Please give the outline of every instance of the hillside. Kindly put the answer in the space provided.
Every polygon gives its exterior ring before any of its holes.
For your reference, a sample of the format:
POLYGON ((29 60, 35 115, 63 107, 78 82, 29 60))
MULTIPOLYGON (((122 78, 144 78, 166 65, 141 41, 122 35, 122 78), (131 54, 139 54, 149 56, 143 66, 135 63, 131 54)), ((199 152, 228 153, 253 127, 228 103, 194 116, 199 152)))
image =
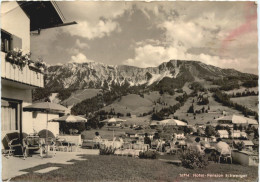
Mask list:
POLYGON ((140 95, 134 94, 130 94, 122 97, 111 104, 101 109, 110 112, 112 108, 116 113, 121 113, 125 115, 128 113, 131 113, 131 115, 142 116, 147 114, 150 112, 154 111, 158 111, 165 107, 178 103, 175 98, 181 94, 176 94, 172 96, 166 93, 167 94, 160 95, 158 91, 154 91, 144 94, 142 98, 140 95))
POLYGON ((99 89, 84 89, 82 90, 76 90, 76 91, 71 93, 70 97, 62 101, 61 104, 65 105, 66 106, 71 106, 81 102, 82 101, 86 99, 88 99, 96 96, 98 94, 103 92, 99 89))
POLYGON ((98 121, 106 118, 115 116, 126 117, 132 115, 136 115, 141 121, 143 117, 147 122, 147 118, 160 119, 170 117, 174 117, 192 123, 205 123, 213 120, 225 114, 233 114, 237 113, 249 115, 256 117, 257 106, 253 101, 258 94, 258 76, 241 72, 231 69, 223 69, 196 61, 190 61, 172 60, 156 67, 144 68, 123 65, 113 66, 93 62, 80 64, 76 63, 70 63, 59 66, 50 66, 46 74, 46 87, 43 89, 37 89, 34 93, 34 100, 48 98, 55 100, 66 106, 71 106, 72 114, 87 115, 90 122, 94 122, 96 127, 98 121), (245 102, 244 106, 238 102, 246 98, 233 98, 237 93, 239 97, 244 96, 252 96, 251 102, 245 102), (202 99, 200 94, 207 95, 207 103, 203 105, 195 100, 202 99), (194 106, 194 113, 187 113, 192 103, 194 106), (217 95, 222 98, 217 102, 215 96, 215 92, 224 93, 217 95), (221 97, 230 97, 225 100, 221 97), (204 107, 204 112, 201 111, 204 107), (228 94, 227 96, 222 94, 228 94))

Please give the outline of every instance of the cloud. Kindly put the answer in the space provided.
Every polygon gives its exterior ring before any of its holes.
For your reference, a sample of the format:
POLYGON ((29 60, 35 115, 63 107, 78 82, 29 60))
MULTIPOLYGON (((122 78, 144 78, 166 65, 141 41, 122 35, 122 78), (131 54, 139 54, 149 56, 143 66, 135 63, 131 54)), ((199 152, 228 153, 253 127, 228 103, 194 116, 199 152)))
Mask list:
POLYGON ((63 11, 63 13, 66 18, 70 18, 71 21, 85 21, 87 20, 92 23, 94 22, 98 22, 99 21, 101 17, 108 19, 113 19, 117 18, 123 14, 124 12, 132 7, 132 3, 122 2, 102 2, 94 1, 96 2, 84 1, 64 1, 60 2, 57 2, 63 11))
POLYGON ((157 66, 163 62, 169 61, 171 59, 185 59, 186 57, 184 47, 176 46, 175 48, 174 46, 168 47, 160 46, 156 45, 156 46, 149 44, 146 45, 137 47, 136 49, 135 47, 135 57, 131 59, 127 59, 124 63, 125 64, 140 67, 153 67, 157 66))
POLYGON ((83 53, 78 53, 78 54, 71 56, 71 60, 68 62, 73 63, 80 63, 91 62, 95 62, 93 60, 89 60, 83 53))
POLYGON ((76 46, 82 49, 85 48, 89 48, 89 45, 86 43, 81 42, 78 38, 76 41, 76 46))
POLYGON ((187 48, 190 47, 198 46, 203 40, 206 33, 203 29, 192 22, 186 22, 170 21, 166 21, 161 24, 158 26, 165 30, 166 38, 172 40, 178 41, 182 43, 184 43, 187 48))
POLYGON ((66 51, 68 53, 71 55, 79 54, 81 52, 79 50, 73 47, 71 48, 67 48, 66 51))
MULTIPOLYGON (((235 58, 222 58, 218 56, 210 55, 206 53, 196 54, 192 54, 188 53, 186 48, 183 45, 173 44, 167 47, 149 44, 145 45, 137 44, 141 45, 135 48, 135 57, 130 59, 125 60, 123 63, 128 65, 140 67, 155 67, 159 65, 164 62, 166 62, 172 59, 185 60, 189 60, 200 61, 204 63, 222 68, 233 68, 240 71, 249 72, 257 74, 257 67, 253 67, 254 60, 251 65, 247 65, 248 59, 239 58, 241 59, 235 58)), ((156 42, 158 41, 153 41, 156 42)))
POLYGON ((32 58, 36 58, 37 56, 41 56, 45 57, 45 55, 49 54, 49 49, 50 47, 45 45, 53 45, 53 44, 57 39, 57 38, 61 33, 61 28, 56 28, 54 29, 50 29, 41 31, 41 34, 37 36, 31 36, 31 44, 32 46, 31 46, 32 58))
POLYGON ((113 31, 118 32, 122 31, 121 30, 118 23, 111 20, 100 20, 96 23, 90 23, 86 21, 81 21, 76 25, 74 25, 69 27, 65 27, 63 28, 64 32, 68 32, 69 34, 73 36, 77 36, 89 39, 90 40, 94 39, 95 38, 101 38, 105 36, 109 36, 113 31))
POLYGON ((255 18, 257 8, 254 2, 156 2, 149 3, 145 2, 85 2, 81 1, 69 2, 57 2, 62 11, 68 22, 73 21, 78 21, 77 25, 68 26, 55 29, 46 30, 42 30, 39 38, 32 36, 36 41, 32 41, 32 46, 33 55, 44 55, 49 62, 64 62, 76 60, 88 60, 84 54, 87 48, 87 56, 96 61, 101 61, 108 64, 121 64, 124 59, 123 64, 127 64, 141 67, 156 66, 165 61, 172 59, 197 60, 223 68, 233 68, 248 72, 249 71, 257 73, 257 22, 255 18))

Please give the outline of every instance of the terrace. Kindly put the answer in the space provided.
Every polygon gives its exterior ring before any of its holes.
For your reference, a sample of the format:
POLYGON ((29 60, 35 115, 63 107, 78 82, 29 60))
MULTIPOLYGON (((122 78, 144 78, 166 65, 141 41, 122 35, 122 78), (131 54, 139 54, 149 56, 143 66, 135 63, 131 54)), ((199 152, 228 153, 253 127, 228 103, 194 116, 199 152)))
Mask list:
POLYGON ((86 150, 82 150, 79 152, 57 152, 55 156, 56 157, 48 158, 42 158, 38 155, 36 154, 31 157, 29 157, 24 160, 21 158, 12 156, 8 158, 4 157, 2 157, 2 162, 3 166, 5 166, 2 171, 2 179, 3 181, 12 179, 13 178, 17 176, 23 175, 28 173, 28 169, 33 168, 37 166, 40 166, 48 164, 49 165, 55 164, 62 165, 67 165, 72 164, 76 161, 82 160, 86 160, 87 159, 82 159, 81 155, 96 155, 98 154, 96 150, 90 150, 84 149, 86 150), (74 162, 71 161, 73 160, 74 162))
MULTIPOLYGON (((187 180, 191 181, 202 180, 202 178, 195 178, 192 174, 200 174, 205 176, 204 180, 212 180, 212 178, 205 175, 209 174, 221 174, 223 177, 214 178, 215 181, 256 181, 258 168, 257 166, 240 165, 236 163, 231 164, 227 163, 216 163, 213 161, 209 161, 209 165, 205 168, 188 169, 182 166, 176 166, 174 162, 179 159, 181 152, 171 155, 159 153, 157 155, 157 159, 145 159, 135 156, 130 157, 129 153, 126 155, 119 154, 101 155, 102 153, 95 149, 85 149, 85 145, 83 142, 82 147, 77 150, 69 151, 65 152, 61 151, 57 151, 55 157, 51 158, 40 158, 40 156, 36 154, 23 160, 17 157, 3 158, 3 163, 5 167, 3 171, 3 180, 13 179, 11 181, 96 181, 122 181, 126 180, 133 181, 183 181, 187 180), (243 175, 243 177, 225 177, 226 174, 239 175, 243 175), (189 176, 182 176, 185 172, 189 176)), ((83 132, 84 139, 90 139, 95 135, 95 131, 99 131, 102 137, 108 139, 112 139, 112 132, 105 128, 98 130, 91 130, 83 132)), ((128 130, 118 128, 115 132, 115 136, 120 136, 128 130)), ((139 150, 134 148, 127 151, 139 150)), ((50 155, 54 152, 50 151, 50 155)), ((72 135, 70 137, 75 138, 72 135)))

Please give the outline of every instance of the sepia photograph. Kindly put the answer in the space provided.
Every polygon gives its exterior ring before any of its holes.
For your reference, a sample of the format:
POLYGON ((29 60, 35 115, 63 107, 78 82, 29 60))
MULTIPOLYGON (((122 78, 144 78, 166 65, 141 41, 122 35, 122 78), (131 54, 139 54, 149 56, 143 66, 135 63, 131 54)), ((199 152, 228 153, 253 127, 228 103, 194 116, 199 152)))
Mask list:
POLYGON ((2 181, 33 182, 155 182, 209 181, 211 182, 240 181, 254 182, 258 181, 259 150, 258 113, 259 92, 258 85, 258 51, 257 2, 250 1, 81 1, 1 1, 1 15, 0 19, 1 37, 1 150, 2 181))

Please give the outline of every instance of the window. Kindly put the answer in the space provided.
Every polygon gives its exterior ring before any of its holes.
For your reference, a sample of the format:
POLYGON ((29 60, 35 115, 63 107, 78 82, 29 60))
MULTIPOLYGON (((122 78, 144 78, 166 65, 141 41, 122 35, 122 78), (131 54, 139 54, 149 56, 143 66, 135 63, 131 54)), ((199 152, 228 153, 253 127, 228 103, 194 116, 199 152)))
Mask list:
POLYGON ((21 38, 11 34, 6 31, 2 29, 1 32, 1 51, 6 53, 11 50, 15 48, 22 49, 22 40, 21 38))
POLYGON ((8 131, 19 130, 20 122, 21 110, 20 112, 21 106, 21 102, 17 101, 11 101, 3 99, 0 101, 2 102, 1 107, 1 123, 2 131, 8 131))
POLYGON ((11 34, 10 34, 3 30, 1 30, 1 51, 3 52, 7 52, 11 50, 11 34))

